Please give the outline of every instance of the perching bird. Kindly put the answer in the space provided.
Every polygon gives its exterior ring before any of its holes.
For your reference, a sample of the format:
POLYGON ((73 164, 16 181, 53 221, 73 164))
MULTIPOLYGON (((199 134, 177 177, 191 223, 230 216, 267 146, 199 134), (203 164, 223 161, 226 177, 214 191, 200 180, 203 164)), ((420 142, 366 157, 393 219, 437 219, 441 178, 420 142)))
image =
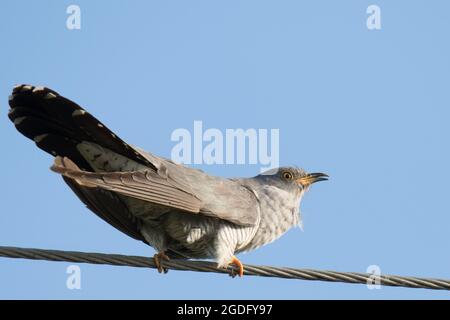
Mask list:
POLYGON ((235 257, 236 253, 252 250, 273 241, 301 222, 299 207, 303 194, 314 182, 327 180, 328 175, 321 173, 307 173, 300 168, 285 167, 251 178, 229 179, 211 176, 201 171, 183 166, 143 151, 126 143, 95 118, 75 103, 46 88, 27 85, 21 85, 14 88, 9 100, 9 117, 19 132, 35 142, 38 147, 55 157, 52 170, 62 175, 64 180, 91 211, 116 228, 134 239, 141 240, 156 249, 155 262, 160 272, 167 271, 163 266, 163 259, 178 258, 216 259, 219 268, 233 264, 239 269, 239 275, 243 276, 243 264, 235 257))

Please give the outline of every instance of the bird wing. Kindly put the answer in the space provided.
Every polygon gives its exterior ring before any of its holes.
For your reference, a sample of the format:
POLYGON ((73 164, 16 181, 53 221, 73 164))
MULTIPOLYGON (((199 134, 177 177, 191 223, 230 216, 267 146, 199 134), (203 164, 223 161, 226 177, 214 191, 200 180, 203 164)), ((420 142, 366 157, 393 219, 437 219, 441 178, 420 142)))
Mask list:
POLYGON ((202 200, 202 206, 200 212, 202 214, 215 217, 226 220, 238 225, 247 226, 253 226, 258 223, 260 215, 260 206, 256 194, 250 189, 244 186, 237 181, 218 177, 206 174, 202 171, 169 162, 165 162, 169 178, 181 185, 189 186, 192 193, 202 200))
POLYGON ((255 197, 249 190, 230 180, 209 176, 198 170, 191 169, 160 159, 158 171, 149 170, 125 172, 91 172, 80 170, 69 158, 56 157, 52 170, 74 181, 83 188, 98 188, 110 191, 129 197, 181 210, 187 213, 201 214, 229 221, 239 225, 256 225, 259 215, 259 207, 255 197), (186 174, 181 177, 180 173, 186 174))
POLYGON ((198 213, 200 209, 200 200, 194 196, 173 185, 153 171, 149 170, 142 171, 122 172, 90 172, 81 170, 68 158, 56 157, 54 163, 51 169, 56 172, 75 181, 80 185, 86 187, 94 188, 96 187, 121 194, 130 197, 166 206, 172 207, 189 212, 198 213))

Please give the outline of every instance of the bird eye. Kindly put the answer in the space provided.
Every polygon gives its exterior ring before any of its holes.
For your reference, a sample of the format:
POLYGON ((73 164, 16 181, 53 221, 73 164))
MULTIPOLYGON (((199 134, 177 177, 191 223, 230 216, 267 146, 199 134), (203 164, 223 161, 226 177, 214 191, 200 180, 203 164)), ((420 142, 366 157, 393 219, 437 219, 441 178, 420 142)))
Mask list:
POLYGON ((292 173, 286 171, 285 173, 284 171, 282 175, 284 179, 288 180, 292 180, 293 178, 293 177, 292 173))

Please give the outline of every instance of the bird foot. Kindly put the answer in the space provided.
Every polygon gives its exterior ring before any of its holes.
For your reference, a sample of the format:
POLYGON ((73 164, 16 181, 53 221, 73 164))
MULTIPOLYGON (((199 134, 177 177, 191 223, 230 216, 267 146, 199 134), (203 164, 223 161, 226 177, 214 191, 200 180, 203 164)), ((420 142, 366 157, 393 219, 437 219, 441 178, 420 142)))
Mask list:
POLYGON ((155 264, 159 273, 164 273, 165 275, 168 271, 168 268, 164 267, 162 262, 163 260, 168 261, 170 261, 170 258, 166 255, 164 251, 161 251, 153 256, 155 264))
POLYGON ((229 265, 233 265, 237 267, 238 268, 238 272, 236 273, 235 269, 233 267, 230 271, 230 275, 233 279, 237 275, 240 277, 242 277, 244 273, 244 267, 240 260, 234 256, 230 262, 229 265))

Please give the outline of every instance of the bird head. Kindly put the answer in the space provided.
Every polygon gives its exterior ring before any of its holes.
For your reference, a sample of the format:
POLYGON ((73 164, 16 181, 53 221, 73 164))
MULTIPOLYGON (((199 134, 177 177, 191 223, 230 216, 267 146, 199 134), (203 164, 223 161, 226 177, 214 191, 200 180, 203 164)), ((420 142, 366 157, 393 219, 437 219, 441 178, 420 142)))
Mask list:
POLYGON ((308 173, 304 170, 300 168, 294 167, 282 167, 270 170, 265 172, 258 176, 259 179, 263 179, 265 183, 279 188, 288 191, 293 191, 302 193, 307 190, 313 184, 320 181, 324 181, 328 180, 328 175, 323 173, 308 173))
POLYGON ((283 215, 287 217, 297 216, 291 213, 299 213, 298 220, 293 221, 302 229, 302 216, 299 208, 301 200, 304 194, 309 188, 313 184, 320 181, 328 180, 328 175, 321 173, 307 173, 303 169, 295 167, 283 167, 267 171, 251 179, 253 189, 263 204, 262 207, 270 213, 270 216, 275 215, 283 215))

